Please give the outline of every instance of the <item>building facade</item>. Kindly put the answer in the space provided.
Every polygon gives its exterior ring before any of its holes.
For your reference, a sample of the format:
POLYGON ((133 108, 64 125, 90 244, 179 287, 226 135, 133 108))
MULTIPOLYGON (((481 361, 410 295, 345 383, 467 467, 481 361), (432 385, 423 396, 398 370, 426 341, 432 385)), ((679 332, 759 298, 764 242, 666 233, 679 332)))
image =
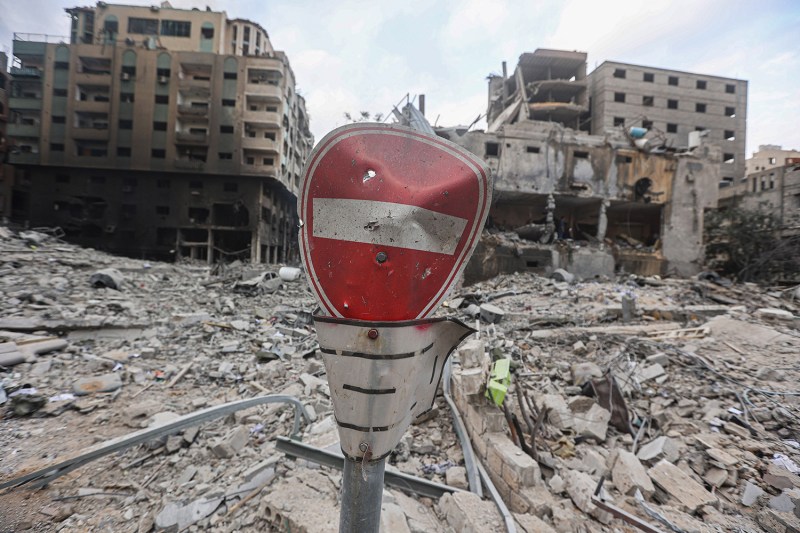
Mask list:
POLYGON ((0 51, 0 223, 10 217, 12 189, 13 185, 13 168, 7 164, 8 143, 7 138, 8 102, 8 91, 10 87, 10 78, 8 72, 8 56, 4 53, 0 51))
POLYGON ((785 150, 779 145, 760 145, 758 151, 753 153, 751 158, 748 158, 745 163, 746 171, 746 176, 755 173, 789 165, 800 161, 800 150, 785 150))
POLYGON ((591 101, 591 133, 598 135, 613 129, 642 127, 662 135, 666 145, 680 150, 690 145, 690 133, 697 132, 703 136, 705 143, 719 146, 722 154, 720 169, 721 186, 730 186, 745 176, 745 144, 748 82, 742 80, 606 61, 589 74, 589 90, 591 101))
POLYGON ((243 19, 228 19, 224 12, 174 9, 165 1, 160 7, 118 6, 99 1, 95 7, 67 9, 73 20, 68 40, 32 38, 16 33, 13 45, 15 66, 12 70, 9 135, 12 146, 10 160, 17 166, 13 200, 14 219, 34 225, 60 226, 73 240, 119 253, 197 258, 210 262, 234 257, 259 262, 288 261, 296 257, 296 198, 302 165, 313 144, 304 99, 295 92, 295 77, 285 54, 272 48, 267 32, 257 24, 243 19))

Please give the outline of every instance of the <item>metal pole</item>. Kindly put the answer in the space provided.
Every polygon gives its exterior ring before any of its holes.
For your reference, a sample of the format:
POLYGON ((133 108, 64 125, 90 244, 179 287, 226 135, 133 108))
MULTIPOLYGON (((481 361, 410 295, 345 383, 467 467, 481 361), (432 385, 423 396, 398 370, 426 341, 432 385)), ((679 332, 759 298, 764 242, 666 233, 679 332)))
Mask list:
POLYGON ((340 514, 340 533, 378 533, 380 528, 380 519, 384 479, 385 459, 370 462, 354 461, 345 457, 342 481, 342 496, 340 514))

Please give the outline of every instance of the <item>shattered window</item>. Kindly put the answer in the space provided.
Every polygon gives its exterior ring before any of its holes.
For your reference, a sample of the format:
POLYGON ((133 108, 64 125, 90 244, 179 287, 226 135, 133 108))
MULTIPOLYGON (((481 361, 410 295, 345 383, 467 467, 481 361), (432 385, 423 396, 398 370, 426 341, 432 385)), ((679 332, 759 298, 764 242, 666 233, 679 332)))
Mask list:
POLYGON ((736 86, 733 84, 726 84, 726 93, 733 94, 735 94, 736 90, 736 86))
POLYGON ((668 123, 666 127, 668 133, 677 133, 678 127, 677 129, 677 124, 673 123, 668 123))
POLYGON ((696 103, 695 109, 696 107, 696 112, 701 113, 705 113, 706 111, 706 104, 702 103, 696 103))
POLYGON ((678 86, 679 82, 679 78, 676 76, 669 76, 668 79, 668 84, 672 86, 678 86))
POLYGON ((701 90, 705 90, 707 88, 707 84, 706 81, 702 80, 697 80, 696 84, 696 88, 701 90))
POLYGON ((625 79, 626 77, 626 71, 627 70, 618 68, 614 70, 613 76, 616 78, 625 79))
POLYGON ((614 117, 613 125, 616 127, 621 127, 625 125, 625 119, 622 117, 614 117))
POLYGON ((725 107, 725 115, 732 118, 736 116, 736 112, 735 107, 725 107))
POLYGON ((642 104, 643 106, 652 107, 654 104, 654 97, 652 96, 643 96, 642 99, 642 104))
POLYGON ((654 74, 645 72, 643 75, 643 81, 646 82, 654 82, 654 74))
POLYGON ((500 153, 500 147, 499 143, 491 142, 487 142, 485 146, 485 153, 486 157, 499 157, 500 153))
POLYGON ((621 92, 615 92, 614 95, 614 101, 624 103, 625 101, 625 93, 621 92))

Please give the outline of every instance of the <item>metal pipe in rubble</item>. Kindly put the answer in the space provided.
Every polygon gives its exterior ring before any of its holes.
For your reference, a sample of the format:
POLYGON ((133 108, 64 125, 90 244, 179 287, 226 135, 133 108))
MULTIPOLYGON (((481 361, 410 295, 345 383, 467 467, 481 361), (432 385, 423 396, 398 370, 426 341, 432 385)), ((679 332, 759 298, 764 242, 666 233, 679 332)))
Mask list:
POLYGON ((342 495, 340 513, 340 533, 378 533, 380 529, 380 519, 384 481, 385 459, 370 462, 356 461, 345 457, 342 481, 342 495))

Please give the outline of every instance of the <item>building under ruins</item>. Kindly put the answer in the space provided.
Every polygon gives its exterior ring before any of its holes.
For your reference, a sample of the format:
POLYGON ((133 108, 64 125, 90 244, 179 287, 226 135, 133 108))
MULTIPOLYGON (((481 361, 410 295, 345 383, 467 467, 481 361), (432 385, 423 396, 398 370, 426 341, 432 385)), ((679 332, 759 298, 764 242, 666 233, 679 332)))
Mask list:
POLYGON ((121 253, 165 257, 187 257, 210 261, 238 258, 259 262, 287 261, 296 256, 296 196, 302 165, 313 144, 303 97, 296 93, 294 75, 285 53, 274 50, 266 31, 258 24, 244 19, 228 19, 224 12, 174 9, 167 2, 148 7, 97 3, 96 7, 66 9, 73 21, 69 39, 14 33, 8 128, 10 162, 15 165, 12 219, 35 226, 58 226, 77 242, 121 253))
POLYGON ((522 54, 513 75, 490 76, 486 131, 469 131, 465 128, 437 128, 435 132, 486 159, 496 177, 489 229, 497 234, 485 236, 466 271, 466 282, 487 278, 502 272, 530 269, 544 273, 562 267, 585 277, 613 274, 616 269, 645 275, 692 274, 700 269, 704 259, 703 232, 704 210, 716 207, 720 174, 720 148, 694 135, 686 149, 677 150, 654 131, 619 128, 596 135, 589 134, 591 112, 587 97, 586 54, 549 50, 522 54))

